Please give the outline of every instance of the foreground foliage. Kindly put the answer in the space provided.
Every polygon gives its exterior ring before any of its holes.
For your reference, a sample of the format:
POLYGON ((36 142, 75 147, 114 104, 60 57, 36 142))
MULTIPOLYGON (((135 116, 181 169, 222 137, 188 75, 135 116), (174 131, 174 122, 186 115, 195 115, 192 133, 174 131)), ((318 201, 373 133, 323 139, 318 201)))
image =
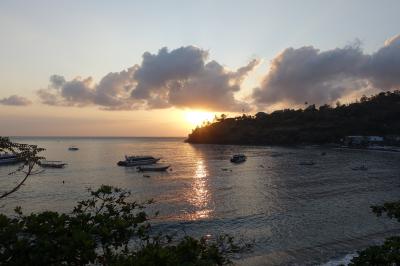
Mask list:
POLYGON ((114 265, 223 265, 231 263, 227 255, 238 250, 231 237, 227 236, 222 236, 212 241, 205 238, 197 239, 188 236, 178 241, 167 235, 159 234, 152 234, 145 208, 151 201, 141 204, 129 201, 130 193, 121 189, 103 185, 97 191, 89 190, 91 197, 78 203, 71 214, 64 214, 48 211, 36 214, 24 215, 21 208, 16 208, 16 217, 10 217, 0 214, 0 265, 80 265, 91 264, 114 265))
MULTIPOLYGON (((369 265, 386 265, 390 266, 395 265, 400 265, 400 236, 395 236, 386 239, 382 245, 378 245, 372 246, 362 251, 358 252, 358 256, 353 259, 350 265, 354 266, 369 265)), ((381 206, 372 206, 373 211, 377 216, 381 216, 385 212, 387 216, 392 219, 397 219, 398 222, 400 222, 400 200, 395 202, 388 202, 381 206)))
POLYGON ((337 103, 335 108, 325 104, 317 108, 315 105, 309 105, 304 109, 288 109, 275 111, 269 114, 260 112, 253 116, 245 115, 233 118, 227 118, 224 114, 213 123, 209 123, 195 129, 188 137, 187 142, 192 143, 201 143, 222 144, 289 145, 307 143, 321 144, 338 142, 347 135, 380 135, 384 136, 395 135, 400 135, 400 91, 384 92, 370 97, 363 96, 360 100, 352 104, 344 105, 337 103))

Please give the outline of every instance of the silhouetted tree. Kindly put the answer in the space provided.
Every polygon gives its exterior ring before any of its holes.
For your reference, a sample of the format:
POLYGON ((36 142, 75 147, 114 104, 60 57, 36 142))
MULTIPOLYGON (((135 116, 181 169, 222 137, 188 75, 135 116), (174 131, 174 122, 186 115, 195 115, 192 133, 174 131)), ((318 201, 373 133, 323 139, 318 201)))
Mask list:
POLYGON ((17 160, 19 164, 16 170, 10 173, 15 175, 21 172, 24 176, 13 188, 6 191, 2 191, 0 194, 0 199, 2 199, 17 191, 22 186, 29 176, 39 173, 34 171, 33 171, 35 166, 38 164, 39 160, 44 159, 44 157, 39 156, 39 153, 45 150, 34 145, 23 144, 11 142, 9 138, 5 137, 0 137, 0 153, 9 153, 17 155, 17 160))

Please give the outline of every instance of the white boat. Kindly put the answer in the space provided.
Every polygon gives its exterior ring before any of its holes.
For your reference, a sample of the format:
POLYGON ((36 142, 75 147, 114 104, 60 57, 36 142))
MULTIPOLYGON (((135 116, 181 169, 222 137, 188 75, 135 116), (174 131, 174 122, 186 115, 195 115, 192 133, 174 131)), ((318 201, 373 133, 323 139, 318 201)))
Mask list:
POLYGON ((165 171, 171 166, 169 165, 163 165, 159 164, 156 164, 152 165, 145 165, 137 167, 138 170, 141 171, 165 171))
POLYGON ((39 161, 38 163, 41 167, 46 168, 64 168, 67 163, 63 163, 62 161, 53 161, 41 160, 43 161, 39 161))
POLYGON ((16 154, 4 153, 2 154, 0 154, 0 165, 2 165, 13 164, 18 162, 18 158, 16 154))
POLYGON ((156 158, 152 156, 129 156, 125 155, 125 160, 123 161, 119 161, 117 164, 117 165, 122 166, 126 166, 128 167, 133 166, 148 165, 157 163, 161 158, 156 158))
POLYGON ((230 160, 233 163, 241 163, 246 161, 247 157, 243 154, 236 154, 232 156, 230 160))

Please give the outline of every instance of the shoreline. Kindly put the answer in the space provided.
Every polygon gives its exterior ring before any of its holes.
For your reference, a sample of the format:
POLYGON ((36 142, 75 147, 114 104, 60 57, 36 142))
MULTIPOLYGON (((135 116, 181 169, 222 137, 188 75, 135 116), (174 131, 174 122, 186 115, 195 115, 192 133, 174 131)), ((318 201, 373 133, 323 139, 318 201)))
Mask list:
POLYGON ((288 145, 280 144, 272 144, 262 143, 258 144, 252 143, 226 143, 204 142, 190 142, 185 139, 184 142, 189 144, 196 145, 218 145, 249 146, 253 146, 257 147, 262 146, 276 147, 299 148, 311 148, 309 147, 318 148, 331 148, 341 150, 351 150, 372 151, 395 152, 400 152, 400 146, 392 146, 372 147, 356 147, 342 146, 341 144, 333 143, 317 144, 313 143, 305 144, 295 144, 291 145, 287 144, 288 145))
POLYGON ((361 150, 374 151, 391 152, 396 152, 396 153, 400 152, 400 147, 392 146, 385 146, 387 147, 386 149, 384 145, 383 147, 370 147, 362 148, 352 147, 348 147, 342 146, 344 147, 338 147, 334 149, 353 150, 361 150))

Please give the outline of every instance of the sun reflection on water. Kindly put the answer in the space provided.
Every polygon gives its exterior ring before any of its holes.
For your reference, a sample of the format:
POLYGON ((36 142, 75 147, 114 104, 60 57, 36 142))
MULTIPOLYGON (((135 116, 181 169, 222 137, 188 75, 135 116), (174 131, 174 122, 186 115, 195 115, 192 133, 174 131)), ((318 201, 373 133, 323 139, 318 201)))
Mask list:
POLYGON ((212 211, 209 207, 210 199, 210 193, 208 189, 207 182, 207 178, 208 172, 203 160, 199 160, 197 163, 192 185, 192 193, 189 198, 189 201, 196 209, 195 213, 189 214, 189 219, 193 220, 204 219, 210 217, 212 211))

